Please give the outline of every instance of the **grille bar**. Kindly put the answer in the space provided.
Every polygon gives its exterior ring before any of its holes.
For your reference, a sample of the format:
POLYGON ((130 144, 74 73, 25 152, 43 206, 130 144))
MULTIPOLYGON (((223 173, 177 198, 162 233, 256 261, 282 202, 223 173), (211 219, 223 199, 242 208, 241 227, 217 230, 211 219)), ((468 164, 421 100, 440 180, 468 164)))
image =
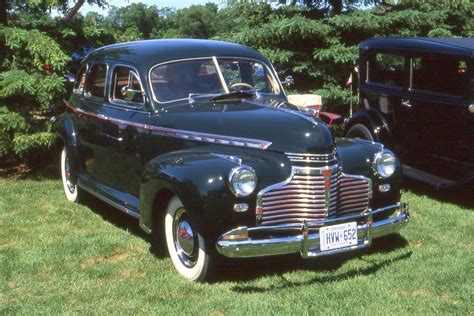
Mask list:
POLYGON ((372 196, 370 179, 360 176, 344 174, 337 164, 320 168, 309 168, 293 167, 293 172, 289 179, 283 182, 269 187, 261 191, 258 196, 257 205, 259 212, 257 220, 260 225, 270 225, 286 223, 302 223, 305 219, 313 220, 359 212, 368 209, 370 199, 372 196))

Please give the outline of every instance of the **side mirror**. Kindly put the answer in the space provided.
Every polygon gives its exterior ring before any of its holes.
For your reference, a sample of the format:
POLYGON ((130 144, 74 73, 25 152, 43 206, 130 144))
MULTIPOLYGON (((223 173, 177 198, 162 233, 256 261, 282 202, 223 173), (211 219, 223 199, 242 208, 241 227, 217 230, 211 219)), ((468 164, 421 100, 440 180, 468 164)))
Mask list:
POLYGON ((292 85, 293 85, 294 81, 293 77, 290 75, 286 77, 283 83, 284 85, 288 87, 292 85))

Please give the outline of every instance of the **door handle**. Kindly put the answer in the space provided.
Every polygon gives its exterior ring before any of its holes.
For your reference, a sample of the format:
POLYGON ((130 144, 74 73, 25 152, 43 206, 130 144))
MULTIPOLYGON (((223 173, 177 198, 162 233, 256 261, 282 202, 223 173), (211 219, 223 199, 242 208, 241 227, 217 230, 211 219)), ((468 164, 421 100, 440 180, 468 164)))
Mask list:
POLYGON ((99 135, 103 136, 108 139, 118 142, 122 142, 123 140, 123 138, 121 137, 116 137, 106 133, 100 132, 99 135))
POLYGON ((469 112, 472 114, 474 114, 474 103, 470 105, 469 108, 469 112))
POLYGON ((402 99, 401 104, 406 107, 410 108, 412 107, 412 103, 411 105, 410 100, 406 99, 402 99))

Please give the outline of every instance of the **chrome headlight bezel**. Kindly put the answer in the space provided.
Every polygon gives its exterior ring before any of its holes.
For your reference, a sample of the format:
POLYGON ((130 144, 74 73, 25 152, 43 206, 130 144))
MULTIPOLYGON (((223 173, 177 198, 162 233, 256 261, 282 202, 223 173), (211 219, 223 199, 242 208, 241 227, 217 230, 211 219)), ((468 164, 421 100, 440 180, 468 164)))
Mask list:
POLYGON ((233 194, 238 197, 246 197, 252 194, 255 190, 257 186, 257 177, 255 171, 251 167, 242 165, 232 169, 229 174, 228 181, 228 185, 233 194), (247 184, 242 184, 242 182, 237 182, 241 179, 247 177, 247 184), (249 186, 245 189, 245 185, 249 186))
POLYGON ((374 157, 373 164, 373 170, 376 175, 381 178, 388 178, 392 176, 395 172, 397 167, 397 158, 395 154, 389 150, 385 149, 384 150, 377 152, 374 157))

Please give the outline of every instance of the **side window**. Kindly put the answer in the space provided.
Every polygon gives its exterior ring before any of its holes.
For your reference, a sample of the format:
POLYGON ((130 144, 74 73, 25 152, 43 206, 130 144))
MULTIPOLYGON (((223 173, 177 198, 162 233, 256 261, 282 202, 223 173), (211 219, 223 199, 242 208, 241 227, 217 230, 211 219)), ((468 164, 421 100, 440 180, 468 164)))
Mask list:
POLYGON ((393 53, 378 53, 373 55, 369 62, 368 67, 368 76, 367 80, 370 82, 399 87, 403 87, 404 57, 400 55, 393 53))
POLYGON ((79 70, 77 73, 76 77, 76 81, 74 85, 73 92, 74 93, 78 94, 82 94, 84 91, 85 82, 86 76, 87 64, 84 64, 79 70))
POLYGON ((112 82, 111 97, 112 101, 116 101, 130 103, 134 103, 130 105, 144 104, 143 89, 136 73, 133 69, 125 66, 116 66, 113 71, 112 78, 112 82))
POLYGON ((105 64, 94 64, 91 68, 86 84, 86 96, 104 97, 105 93, 105 87, 107 68, 105 64))
POLYGON ((446 94, 462 96, 464 93, 468 80, 467 61, 459 57, 446 55, 427 55, 411 58, 411 89, 429 91, 446 94))

